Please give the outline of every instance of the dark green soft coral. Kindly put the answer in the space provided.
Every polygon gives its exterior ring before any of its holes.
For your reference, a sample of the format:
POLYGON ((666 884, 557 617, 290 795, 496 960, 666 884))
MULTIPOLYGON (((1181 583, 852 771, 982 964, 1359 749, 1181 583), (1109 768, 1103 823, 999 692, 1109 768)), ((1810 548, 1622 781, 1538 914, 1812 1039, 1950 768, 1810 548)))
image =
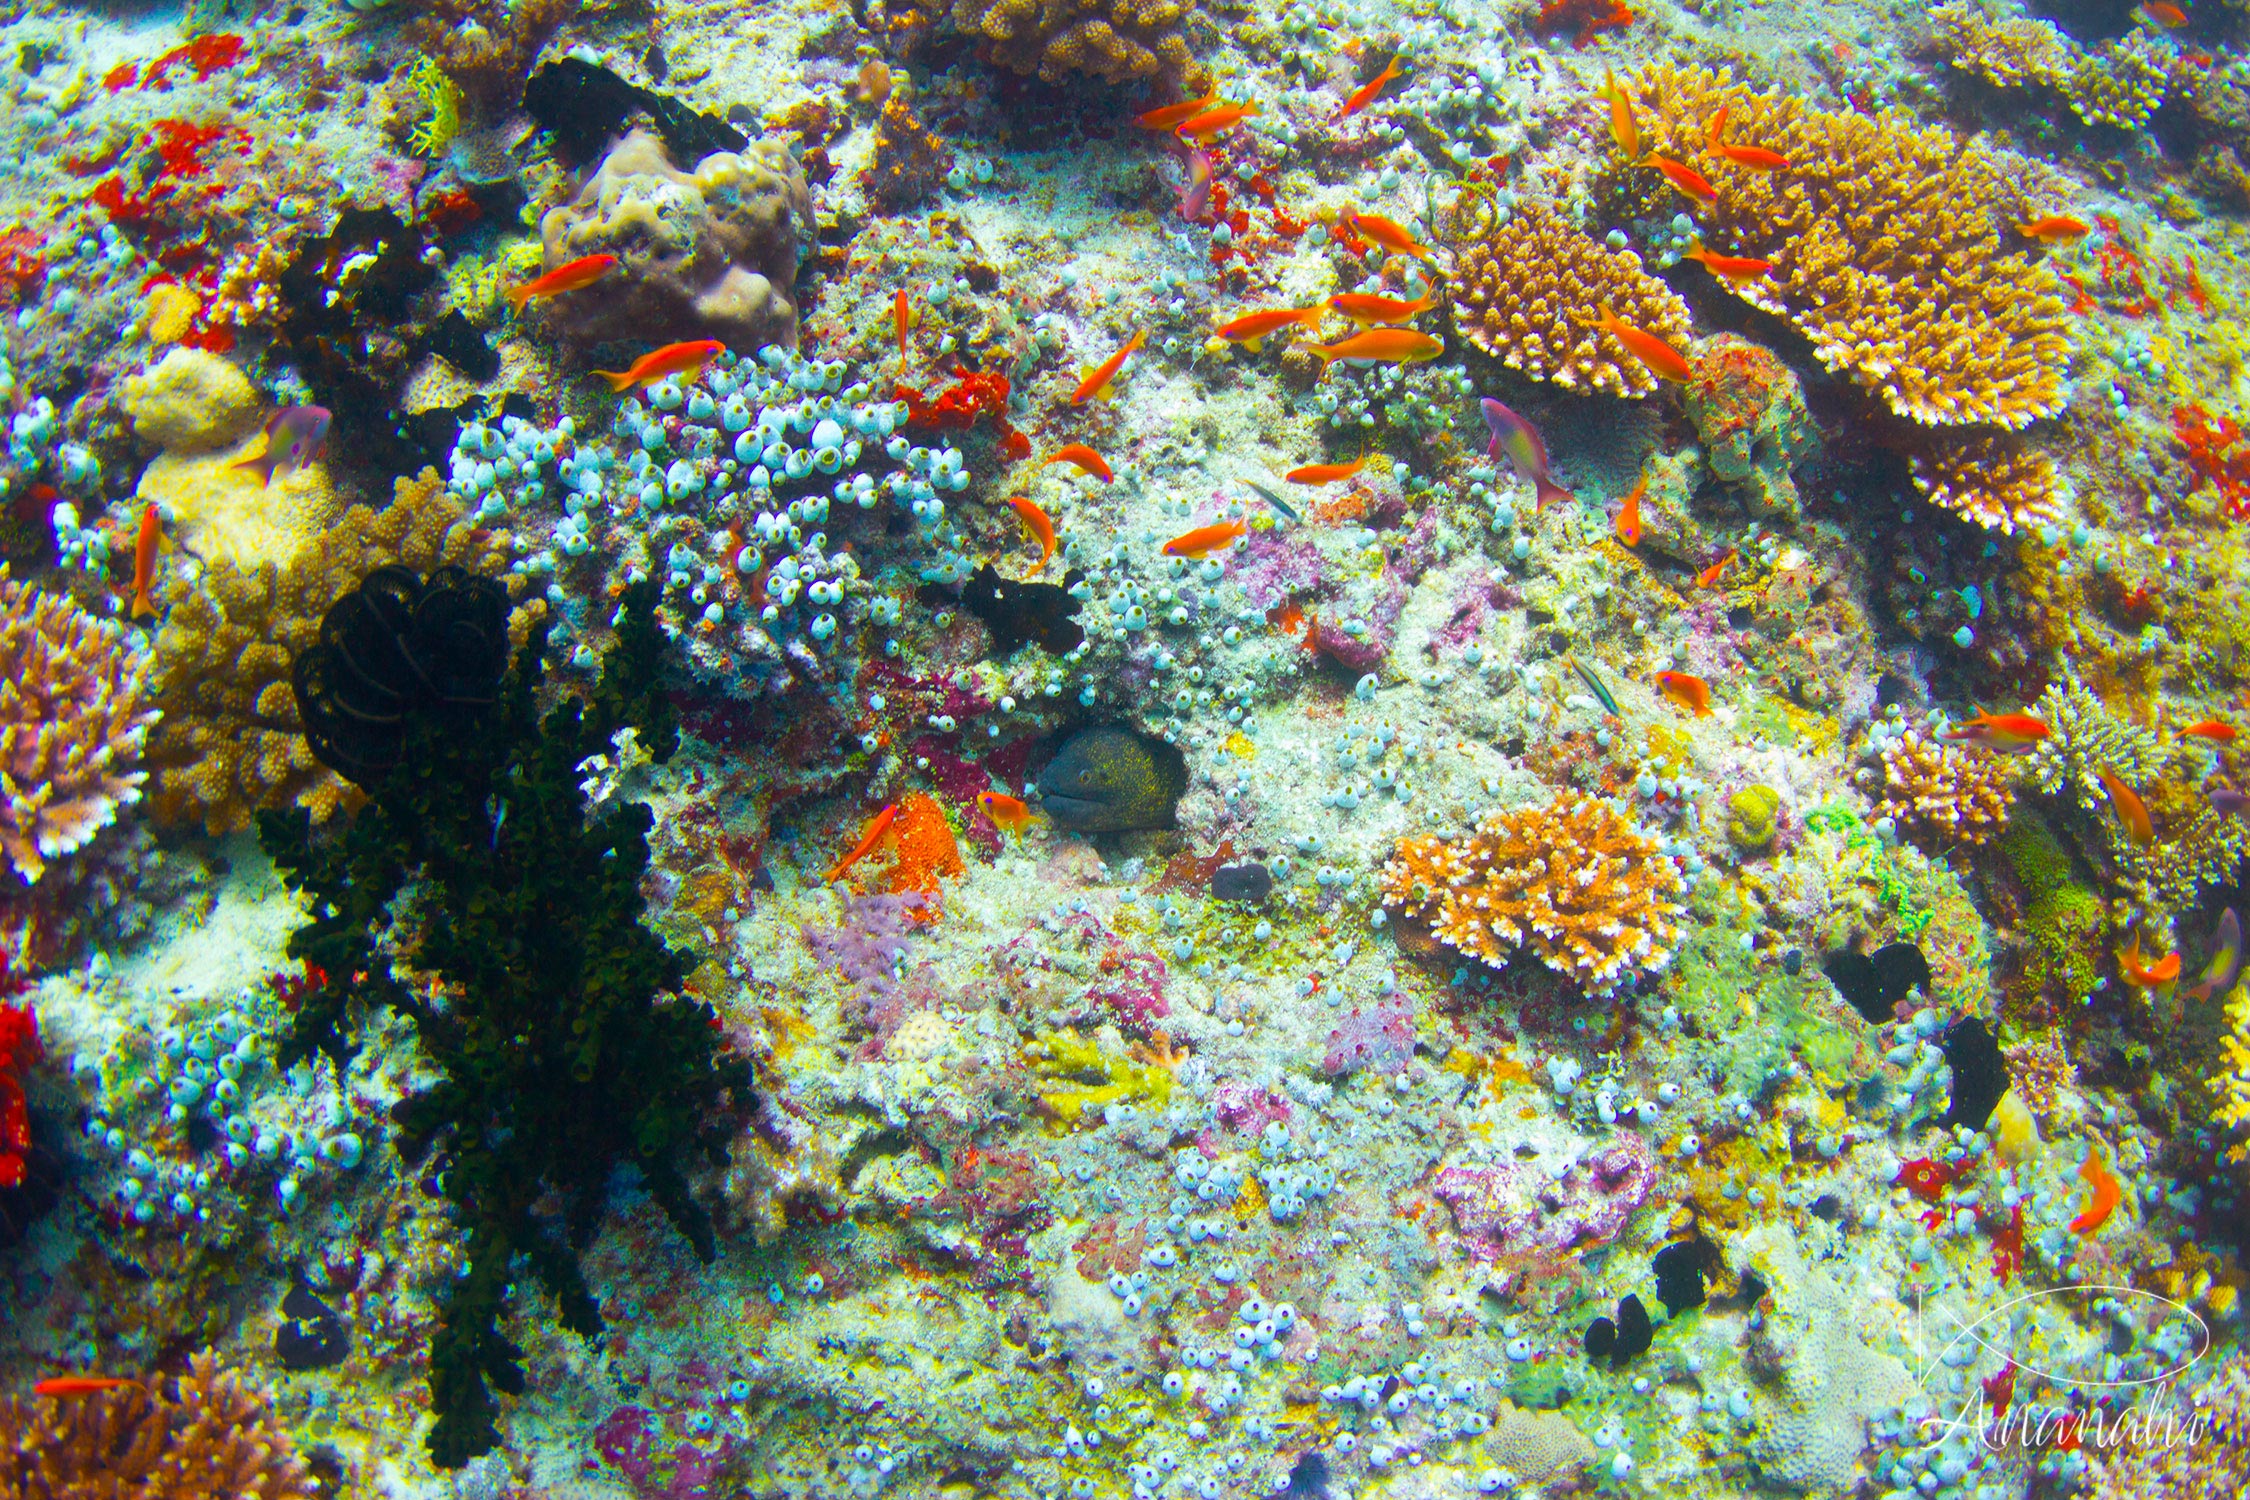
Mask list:
POLYGON ((321 1053, 343 1068, 371 1011, 390 1009, 410 1019, 436 1082, 396 1106, 397 1146, 410 1160, 441 1152, 444 1190, 466 1239, 467 1275, 448 1291, 431 1351, 434 1460, 455 1468, 499 1443, 491 1386, 514 1395, 525 1389, 520 1350, 501 1332, 517 1256, 555 1299, 564 1325, 590 1339, 604 1327, 577 1258, 601 1223, 610 1172, 628 1160, 704 1261, 715 1256, 712 1223, 684 1179, 683 1158, 723 1159, 731 1124, 749 1096, 750 1065, 722 1052, 713 1011, 678 993, 692 963, 642 924, 649 809, 627 802, 589 819, 577 767, 628 726, 657 763, 670 758, 678 735, 658 680, 663 641, 655 625, 653 584, 628 589, 619 629, 589 701, 570 695, 541 717, 536 706, 547 626, 535 625, 489 707, 471 718, 426 716, 409 724, 404 754, 345 829, 315 841, 305 812, 263 814, 260 837, 291 888, 305 895, 312 915, 287 944, 310 978, 280 1057, 284 1067, 321 1053))

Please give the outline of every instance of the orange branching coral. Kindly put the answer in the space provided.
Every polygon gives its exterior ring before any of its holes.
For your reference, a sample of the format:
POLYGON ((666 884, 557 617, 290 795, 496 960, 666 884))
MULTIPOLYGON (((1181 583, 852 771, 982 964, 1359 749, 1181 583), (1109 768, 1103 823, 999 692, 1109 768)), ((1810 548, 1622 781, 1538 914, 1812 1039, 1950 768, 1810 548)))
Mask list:
POLYGON ((188 1373, 165 1385, 127 1386, 71 1398, 12 1398, 0 1403, 0 1495, 10 1500, 310 1500, 317 1492, 285 1429, 273 1423, 265 1399, 244 1389, 237 1373, 220 1371, 211 1353, 193 1356, 188 1373))
POLYGON ((1903 833, 1940 845, 1982 843, 2005 824, 2014 796, 2009 773, 1997 755, 1980 749, 1937 743, 1912 730, 1890 740, 1880 752, 1880 771, 1871 768, 1863 774, 1882 782, 1874 795, 1879 816, 1891 817, 1903 833))
POLYGON ((1527 947, 1545 964, 1597 993, 1608 993, 1633 972, 1660 970, 1669 960, 1678 932, 1676 894, 1682 885, 1674 866, 1611 803, 1567 792, 1551 804, 1492 812, 1462 841, 1415 836, 1403 840, 1381 871, 1382 899, 1406 928, 1497 966, 1515 946, 1527 947))
POLYGON ((1898 414, 1929 426, 1978 424, 2017 428, 2063 409, 2069 351, 2066 288, 2046 262, 2010 244, 2011 227, 2046 211, 2033 197, 2038 180, 2023 163, 1941 126, 1922 127, 1895 111, 1872 116, 1820 111, 1789 95, 1748 90, 1723 73, 1657 64, 1637 74, 1628 86, 1644 146, 1695 166, 1718 192, 1701 211, 1703 241, 1717 251, 1772 261, 1769 275, 1726 282, 1727 291, 1797 324, 1827 367, 1848 373, 1898 414), (1711 151, 1713 129, 1723 108, 1725 144, 1776 153, 1790 165, 1761 171, 1711 151))
POLYGON ((1488 235, 1460 252, 1452 277, 1455 323, 1465 338, 1512 369, 1572 389, 1643 398, 1658 387, 1657 377, 1599 325, 1605 305, 1622 319, 1682 349, 1692 340, 1691 315, 1682 298, 1645 270, 1636 253, 1605 248, 1543 202, 1525 202, 1488 235))
POLYGON ((966 870, 954 836, 938 803, 926 793, 915 792, 902 799, 889 833, 895 842, 895 859, 888 876, 888 887, 893 894, 911 891, 935 894, 940 876, 959 876, 966 870))
POLYGON ((1944 440, 1926 445, 1911 458, 1911 470, 1916 487, 1928 501, 1989 529, 2011 535, 2018 526, 2031 526, 2054 518, 2057 499, 2055 466, 2046 453, 2029 448, 2010 434, 1980 434, 1960 441, 1944 440))

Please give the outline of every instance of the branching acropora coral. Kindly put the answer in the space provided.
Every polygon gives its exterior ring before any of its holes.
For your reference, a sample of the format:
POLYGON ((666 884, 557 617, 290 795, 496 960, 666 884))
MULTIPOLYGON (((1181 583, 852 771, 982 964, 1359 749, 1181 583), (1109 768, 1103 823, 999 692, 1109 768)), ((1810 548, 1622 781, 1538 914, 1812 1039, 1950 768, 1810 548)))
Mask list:
POLYGON ((1452 278, 1455 324, 1465 338, 1512 369, 1568 388, 1642 398, 1657 389, 1658 378, 1600 326, 1605 305, 1620 318, 1682 349, 1692 337, 1690 312, 1682 298, 1645 270, 1635 252, 1610 250, 1567 221, 1549 205, 1536 201, 1522 204, 1486 236, 1467 245, 1457 257, 1452 278))
POLYGON ((1981 526, 2011 535, 2018 525, 2030 526, 2053 518, 2057 499, 2055 466, 2046 453, 2028 448, 2012 435, 1979 434, 1964 440, 1938 440, 1912 456, 1911 469, 1916 487, 1927 500, 1981 526))
POLYGON ((14 581, 0 563, 0 850, 24 882, 36 883, 51 861, 82 848, 116 819, 118 807, 138 801, 145 775, 137 765, 146 739, 159 714, 144 705, 147 659, 114 623, 99 620, 65 596, 14 581))
POLYGON ((1071 74, 1093 75, 1111 84, 1166 82, 1187 86, 1199 85, 1202 75, 1190 52, 1182 28, 1193 7, 1179 0, 953 0, 952 17, 961 33, 980 40, 987 60, 1021 74, 1035 74, 1047 82, 1062 82, 1071 74))
MULTIPOLYGON (((2222 1095, 2224 1102, 2214 1118, 2221 1124, 2233 1127, 2250 1127, 2250 987, 2238 985, 2227 997, 2227 1017, 2232 1031, 2220 1039, 2226 1064, 2220 1073, 2211 1078, 2210 1083, 2222 1095)), ((2229 1161, 2250 1160, 2250 1137, 2234 1144, 2226 1153, 2229 1161)))
POLYGON ((1439 942, 1497 966, 1518 946, 1529 947, 1541 962, 1597 993, 1607 993, 1633 972, 1659 970, 1669 961, 1677 934, 1679 874, 1656 846, 1609 803, 1567 792, 1551 804, 1496 811, 1481 819, 1473 835, 1457 842, 1429 836, 1405 838, 1382 869, 1382 900, 1403 921, 1439 942))
POLYGON ((1728 291, 1796 323, 1828 368, 1847 372, 1898 414, 1932 425, 1987 424, 2016 428, 2063 409, 2068 348, 2065 289, 2054 271, 2004 240, 2011 227, 2038 213, 2010 159, 1941 127, 1919 127, 1897 112, 1871 116, 1815 110, 1794 97, 1746 90, 1724 73, 1658 64, 1636 75, 1628 87, 1646 148, 1695 165, 1718 191, 1701 213, 1705 243, 1724 253, 1770 260, 1770 275, 1725 282, 1728 291), (1776 153, 1791 164, 1783 170, 1759 171, 1709 152, 1711 129, 1724 107, 1726 143, 1776 153))
POLYGON ((1874 794, 1879 815, 1888 816, 1907 834, 1919 834, 1938 844, 1980 844, 2004 826, 2013 797, 2009 771, 1992 752, 1936 743, 1911 730, 1887 742, 1879 755, 1881 785, 1874 794))
POLYGON ((0 1494, 25 1500, 307 1500, 318 1492, 285 1429, 272 1423, 265 1399, 244 1389, 236 1372, 221 1372, 208 1351, 192 1356, 187 1373, 166 1385, 156 1379, 81 1396, 13 1398, 0 1403, 0 1494))
POLYGON ((2068 790, 2083 806, 2099 809, 2107 803, 2100 773, 2105 767, 2130 785, 2143 785, 2161 773, 2169 754, 2158 735, 2116 719, 2073 672, 2061 681, 2051 682, 2028 712, 2046 722, 2049 732, 2028 758, 2027 773, 2039 792, 2054 795, 2068 790))
POLYGON ((2075 58, 2075 46, 2050 22, 2018 16, 1995 17, 1973 2, 1940 5, 1930 16, 1947 63, 1958 70, 1975 73, 1997 87, 2058 86, 2066 79, 2075 58))

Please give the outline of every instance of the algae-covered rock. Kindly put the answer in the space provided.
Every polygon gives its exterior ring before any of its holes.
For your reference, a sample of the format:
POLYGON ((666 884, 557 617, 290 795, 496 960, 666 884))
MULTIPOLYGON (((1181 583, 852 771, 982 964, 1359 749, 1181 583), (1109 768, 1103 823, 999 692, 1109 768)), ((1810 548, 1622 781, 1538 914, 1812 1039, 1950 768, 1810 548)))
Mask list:
POLYGON ((1702 343, 1689 379, 1683 386, 1683 404, 1701 439, 1712 474, 1733 486, 1753 516, 1796 519, 1801 504, 1791 469, 1816 451, 1820 440, 1797 375, 1773 351, 1736 335, 1720 333, 1702 343))

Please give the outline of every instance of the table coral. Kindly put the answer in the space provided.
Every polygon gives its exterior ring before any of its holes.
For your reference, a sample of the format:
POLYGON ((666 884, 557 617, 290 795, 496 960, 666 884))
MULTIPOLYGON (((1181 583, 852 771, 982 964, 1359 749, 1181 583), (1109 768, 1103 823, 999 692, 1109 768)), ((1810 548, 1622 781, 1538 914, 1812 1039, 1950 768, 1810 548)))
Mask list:
POLYGON ((1962 440, 1929 444, 1912 455, 1911 470, 1915 486, 1929 502, 1986 528, 2011 535, 2018 526, 2030 526, 2053 519, 2058 499, 2055 465, 2046 453, 2025 446, 2012 436, 1981 434, 1962 440))
POLYGON ((2005 824, 2013 799, 2012 774, 1997 756, 1987 751, 1935 742, 1912 729, 1887 739, 1878 753, 1878 768, 1866 773, 1881 782, 1874 794, 1879 816, 1891 817, 1903 833, 1941 845, 1983 843, 2005 824))
POLYGON ((1527 945, 1546 966, 1577 980, 1593 993, 1608 993, 1634 972, 1655 972, 1667 965, 1679 934, 1678 873, 1657 847, 1609 803, 1567 792, 1551 804, 1490 812, 1468 839, 1405 838, 1381 871, 1382 899, 1407 928, 1498 967, 1510 948, 1527 945))
POLYGON ((0 1403, 0 1430, 5 1446, 0 1463, 0 1489, 11 1495, 57 1500, 183 1500, 189 1497, 225 1497, 229 1500, 308 1500, 318 1492, 286 1429, 273 1421, 264 1398, 245 1389, 237 1372, 221 1370, 209 1351, 193 1355, 185 1375, 71 1398, 12 1398, 0 1403))
POLYGON ((2050 683, 2028 711, 2048 724, 2049 732, 2027 758, 2029 779, 2040 792, 2053 795, 2067 791, 2085 806, 2101 807, 2107 798, 2098 773, 2106 767, 2131 785, 2143 785, 2161 774, 2170 754, 2159 735, 2116 718, 2074 672, 2067 672, 2062 680, 2050 683))
POLYGON ((15 581, 0 563, 0 800, 0 850, 24 882, 37 883, 52 861, 82 849, 117 818, 119 808, 139 801, 146 774, 137 765, 158 712, 144 706, 148 660, 118 625, 95 618, 67 597, 15 581))
POLYGON ((450 561, 482 572, 504 563, 511 549, 510 535, 471 528, 432 470, 416 480, 398 479, 392 503, 379 513, 356 505, 339 517, 324 547, 304 551, 285 566, 267 562, 247 567, 216 560, 197 578, 181 569, 168 579, 159 598, 167 619, 156 637, 151 685, 154 701, 164 714, 149 741, 147 760, 156 771, 150 809, 161 823, 199 822, 214 835, 246 828, 258 807, 302 806, 323 822, 351 795, 343 782, 317 762, 303 738, 291 690, 290 659, 316 638, 322 613, 349 581, 388 561, 427 571, 450 561))
POLYGON ((1647 271, 1634 251, 1608 249, 1563 218, 1552 206, 1535 201, 1521 204, 1490 232, 1459 251, 1452 276, 1455 325, 1468 341, 1516 371, 1572 389, 1643 398, 1657 389, 1658 377, 1599 326, 1604 309, 1679 348, 1692 339, 1691 316, 1683 299, 1647 271))
POLYGON ((1703 212, 1703 238, 1716 250, 1772 260, 1771 275, 1727 284, 1727 291, 1795 323, 1830 369, 1846 371, 1899 415, 1931 425, 1986 424, 2017 428, 2063 409, 2068 353, 2065 288, 2045 262, 2003 246, 2003 233, 2040 212, 2011 159, 1942 127, 1919 127, 1901 113, 1865 115, 1818 111, 1794 97, 1745 89, 1724 72, 1658 65, 1637 73, 1629 86, 1649 150, 1700 163, 1719 195, 1703 212), (1724 107, 1730 144, 1772 150, 1799 166, 1765 173, 1704 154, 1711 125, 1724 107))
POLYGON ((1183 29, 1194 7, 1179 0, 953 0, 952 17, 960 32, 980 40, 982 54, 993 63, 1055 84, 1074 74, 1091 75, 1111 84, 1160 83, 1186 90, 1201 87, 1205 75, 1191 54, 1183 29))

